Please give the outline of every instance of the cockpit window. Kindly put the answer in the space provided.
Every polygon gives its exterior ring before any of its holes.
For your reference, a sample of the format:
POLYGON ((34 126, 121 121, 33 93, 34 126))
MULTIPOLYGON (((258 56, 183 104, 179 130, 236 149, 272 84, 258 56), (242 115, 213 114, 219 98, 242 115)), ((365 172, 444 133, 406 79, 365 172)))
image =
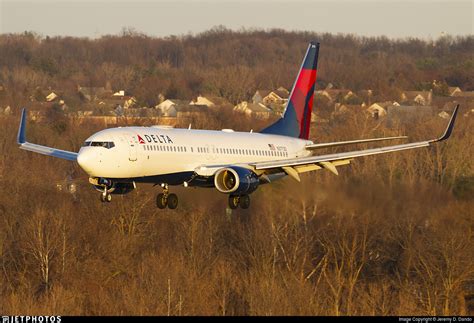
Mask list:
POLYGON ((83 147, 90 146, 103 147, 109 149, 110 149, 116 146, 115 145, 114 142, 107 142, 91 141, 93 142, 86 141, 83 145, 83 147))

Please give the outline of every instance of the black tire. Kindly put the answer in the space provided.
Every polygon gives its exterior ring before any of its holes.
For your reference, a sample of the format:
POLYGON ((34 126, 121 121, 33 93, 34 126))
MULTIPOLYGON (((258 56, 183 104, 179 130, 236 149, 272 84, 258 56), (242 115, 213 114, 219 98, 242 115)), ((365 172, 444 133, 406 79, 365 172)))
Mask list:
POLYGON ((235 209, 237 208, 239 204, 239 200, 240 200, 238 196, 234 196, 230 195, 228 200, 228 204, 230 209, 235 209))
POLYGON ((241 208, 244 209, 248 209, 250 205, 250 196, 248 195, 242 195, 239 202, 241 208))
POLYGON ((102 203, 106 203, 107 201, 106 196, 104 194, 100 194, 100 200, 102 203))
POLYGON ((163 209, 166 208, 167 204, 167 199, 163 193, 159 193, 161 194, 158 194, 156 200, 156 204, 159 209, 163 209))
POLYGON ((167 201, 168 207, 170 209, 176 209, 178 205, 178 198, 176 194, 172 193, 173 194, 169 194, 167 201))

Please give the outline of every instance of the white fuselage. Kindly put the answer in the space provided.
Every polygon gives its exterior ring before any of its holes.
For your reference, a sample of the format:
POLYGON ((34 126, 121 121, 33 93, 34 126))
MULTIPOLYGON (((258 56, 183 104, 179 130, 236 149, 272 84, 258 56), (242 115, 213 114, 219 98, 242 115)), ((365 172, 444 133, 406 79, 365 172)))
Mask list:
POLYGON ((220 131, 165 128, 159 126, 150 127, 123 127, 107 129, 94 134, 86 140, 87 144, 80 149, 77 160, 80 166, 92 177, 128 179, 186 172, 193 172, 200 167, 235 165, 241 163, 249 163, 263 161, 274 161, 307 156, 311 154, 304 148, 312 141, 283 136, 225 130, 220 131))

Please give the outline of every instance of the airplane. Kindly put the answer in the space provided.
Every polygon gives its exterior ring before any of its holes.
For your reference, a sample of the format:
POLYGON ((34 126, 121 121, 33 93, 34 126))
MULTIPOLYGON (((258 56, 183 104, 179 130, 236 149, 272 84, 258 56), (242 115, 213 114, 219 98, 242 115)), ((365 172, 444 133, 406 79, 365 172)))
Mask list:
POLYGON ((337 175, 339 166, 347 165, 354 159, 359 157, 426 147, 449 138, 453 130, 459 104, 454 110, 444 134, 436 139, 369 149, 319 155, 313 153, 319 149, 323 148, 408 138, 403 136, 322 143, 315 143, 309 139, 310 125, 320 43, 310 42, 291 92, 283 115, 274 123, 259 132, 238 132, 231 129, 213 130, 178 129, 166 126, 136 127, 121 127, 105 129, 94 134, 87 139, 77 153, 26 142, 26 109, 22 110, 17 139, 19 148, 41 154, 76 162, 89 176, 89 181, 100 193, 100 201, 111 202, 113 194, 127 194, 136 188, 137 183, 149 183, 161 186, 162 192, 156 196, 156 206, 161 209, 167 208, 174 209, 178 206, 178 196, 170 191, 169 186, 180 185, 187 187, 203 187, 214 188, 223 193, 228 194, 228 206, 232 209, 240 208, 247 209, 250 205, 250 195, 261 185, 271 183, 288 175, 300 182, 300 174, 321 169, 327 170, 337 175))

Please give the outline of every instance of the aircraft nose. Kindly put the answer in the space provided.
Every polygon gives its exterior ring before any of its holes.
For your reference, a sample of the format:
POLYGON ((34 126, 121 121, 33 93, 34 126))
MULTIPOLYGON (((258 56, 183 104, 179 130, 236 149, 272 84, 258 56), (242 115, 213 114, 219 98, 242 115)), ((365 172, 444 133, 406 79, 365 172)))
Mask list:
POLYGON ((94 152, 89 149, 82 149, 79 153, 77 157, 77 161, 80 167, 85 171, 90 174, 92 172, 95 162, 95 156, 94 152))

